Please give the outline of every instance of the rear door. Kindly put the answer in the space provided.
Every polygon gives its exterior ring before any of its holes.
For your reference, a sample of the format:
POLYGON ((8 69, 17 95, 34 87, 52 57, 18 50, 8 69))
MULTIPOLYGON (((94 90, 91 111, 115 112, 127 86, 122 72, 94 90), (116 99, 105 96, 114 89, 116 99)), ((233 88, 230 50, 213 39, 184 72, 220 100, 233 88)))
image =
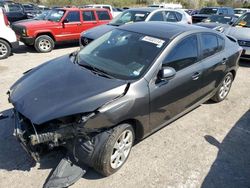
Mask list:
POLYGON ((69 11, 65 17, 64 18, 62 22, 62 28, 60 29, 60 33, 58 37, 59 38, 62 40, 72 40, 79 39, 80 35, 81 29, 80 30, 82 24, 81 22, 80 15, 80 11, 76 11, 78 10, 74 11, 69 11))
POLYGON ((158 80, 157 75, 151 80, 149 84, 150 96, 150 108, 151 112, 150 117, 150 122, 153 130, 162 125, 167 121, 184 111, 196 103, 201 99, 201 94, 200 89, 202 84, 201 83, 202 67, 199 61, 199 48, 197 35, 190 35, 179 42, 173 47, 172 51, 168 54, 163 62, 163 66, 168 66, 173 68, 177 71, 175 77, 168 81, 164 81, 158 80))
POLYGON ((81 32, 89 29, 98 25, 98 23, 94 10, 84 10, 83 12, 82 10, 82 15, 83 23, 81 28, 81 32))
POLYGON ((164 11, 158 11, 154 13, 149 20, 150 21, 165 21, 166 19, 165 20, 165 15, 164 11))
POLYGON ((203 96, 205 96, 212 92, 217 87, 224 76, 226 68, 226 65, 228 61, 227 55, 224 49, 224 44, 225 42, 223 38, 218 35, 211 33, 201 33, 199 36, 200 41, 202 58, 202 62, 201 63, 204 69, 202 77, 203 82, 202 83, 202 90, 203 96))
POLYGON ((110 23, 108 22, 112 19, 112 15, 108 12, 110 11, 104 10, 96 10, 96 14, 98 19, 98 24, 96 25, 100 25, 110 23))

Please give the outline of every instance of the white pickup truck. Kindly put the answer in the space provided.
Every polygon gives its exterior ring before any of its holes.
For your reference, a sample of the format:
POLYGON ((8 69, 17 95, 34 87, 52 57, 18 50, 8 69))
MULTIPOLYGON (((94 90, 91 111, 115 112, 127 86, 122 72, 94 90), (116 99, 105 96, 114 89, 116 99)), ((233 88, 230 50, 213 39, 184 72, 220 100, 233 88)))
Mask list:
POLYGON ((84 7, 93 8, 103 8, 108 9, 111 13, 113 17, 113 18, 120 14, 121 13, 123 12, 119 11, 111 6, 112 5, 98 4, 90 4, 92 5, 87 5, 84 7))
POLYGON ((11 54, 12 48, 16 47, 18 44, 18 42, 15 33, 10 27, 9 22, 6 15, 5 14, 3 9, 1 7, 0 9, 0 59, 4 59, 8 57, 11 54))

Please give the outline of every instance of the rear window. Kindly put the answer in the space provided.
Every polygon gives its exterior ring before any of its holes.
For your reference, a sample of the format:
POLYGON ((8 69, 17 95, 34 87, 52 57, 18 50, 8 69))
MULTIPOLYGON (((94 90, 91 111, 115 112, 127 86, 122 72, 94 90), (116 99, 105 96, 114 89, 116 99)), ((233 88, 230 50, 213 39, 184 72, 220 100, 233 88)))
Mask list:
POLYGON ((110 20, 111 19, 109 13, 106 11, 97 11, 97 15, 99 20, 110 20))
POLYGON ((199 13, 200 14, 216 14, 218 10, 217 8, 202 8, 199 13))
POLYGON ((8 8, 7 12, 21 12, 22 10, 21 6, 18 4, 8 4, 8 8))
POLYGON ((83 15, 83 20, 86 21, 95 21, 96 19, 94 13, 94 11, 85 11, 81 14, 83 15))

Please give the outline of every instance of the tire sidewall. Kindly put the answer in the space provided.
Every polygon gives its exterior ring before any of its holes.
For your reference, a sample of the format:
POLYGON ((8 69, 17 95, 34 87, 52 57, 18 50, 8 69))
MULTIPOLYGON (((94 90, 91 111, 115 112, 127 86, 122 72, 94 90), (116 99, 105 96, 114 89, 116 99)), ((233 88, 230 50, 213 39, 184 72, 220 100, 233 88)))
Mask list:
POLYGON ((42 35, 38 37, 37 37, 35 41, 35 45, 34 45, 36 50, 38 51, 36 52, 42 53, 46 53, 51 52, 54 48, 54 41, 50 36, 46 35, 42 35), (42 40, 45 39, 49 41, 51 46, 48 50, 44 50, 39 47, 39 44, 41 40, 42 40))
POLYGON ((112 174, 118 171, 126 162, 129 157, 131 150, 131 148, 128 155, 126 159, 123 164, 119 167, 115 169, 112 168, 110 162, 113 149, 115 143, 123 132, 126 130, 130 130, 131 131, 133 136, 132 145, 133 146, 135 138, 135 134, 133 128, 130 124, 122 124, 114 128, 114 130, 112 134, 109 138, 104 147, 102 152, 100 152, 101 157, 100 161, 102 161, 102 169, 100 172, 100 168, 98 171, 105 176, 111 175, 112 174))
POLYGON ((0 38, 0 43, 6 46, 7 50, 7 52, 4 56, 0 57, 0 59, 5 59, 10 56, 11 52, 11 48, 9 44, 5 41, 1 39, 0 38))

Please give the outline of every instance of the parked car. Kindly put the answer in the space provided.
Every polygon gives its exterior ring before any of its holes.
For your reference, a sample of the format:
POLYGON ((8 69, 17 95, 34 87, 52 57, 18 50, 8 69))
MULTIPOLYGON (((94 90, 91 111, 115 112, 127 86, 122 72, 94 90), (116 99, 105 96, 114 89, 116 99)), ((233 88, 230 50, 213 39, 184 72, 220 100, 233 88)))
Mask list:
POLYGON ((221 26, 223 27, 225 25, 230 25, 234 23, 237 19, 237 17, 233 15, 213 15, 209 17, 201 22, 196 24, 196 25, 209 28, 212 29, 216 29, 217 27, 221 27, 221 26))
POLYGON ((24 8, 24 10, 27 16, 27 18, 33 18, 37 16, 37 15, 41 13, 41 11, 36 5, 29 3, 31 4, 22 4, 22 5, 24 8))
POLYGON ((37 51, 43 53, 52 51, 54 47, 56 42, 59 42, 73 40, 79 40, 81 32, 100 25, 108 23, 112 18, 112 16, 108 10, 104 9, 89 9, 67 8, 60 9, 55 9, 51 10, 44 20, 38 20, 13 24, 12 28, 16 33, 20 41, 29 46, 34 46, 37 51))
POLYGON ((221 28, 219 29, 221 30, 226 34, 235 37, 238 41, 239 45, 243 48, 243 50, 241 58, 243 59, 250 60, 250 12, 248 12, 241 16, 232 26, 221 28))
POLYGON ((200 10, 199 14, 194 15, 192 16, 193 22, 194 23, 202 22, 202 20, 203 20, 209 17, 209 16, 217 14, 218 15, 234 15, 234 11, 233 8, 229 7, 205 7, 200 10))
POLYGON ((234 10, 234 14, 238 17, 242 16, 244 13, 249 12, 250 12, 250 9, 246 8, 235 8, 234 10))
MULTIPOLYGON (((14 105, 15 129, 15 135, 32 155, 36 159, 42 149, 64 146, 77 162, 92 167, 105 176, 111 175, 120 169, 125 163, 135 141, 139 141, 190 111, 209 99, 219 102, 225 99, 229 92, 238 68, 238 62, 242 49, 236 42, 232 41, 223 34, 213 30, 190 25, 182 25, 174 23, 157 22, 137 23, 124 25, 105 34, 84 48, 80 51, 54 59, 29 71, 10 88, 9 95, 9 101, 14 105)), ((66 184, 70 185, 69 181, 73 179, 68 176, 79 177, 79 171, 70 170, 66 175, 61 175, 68 170, 64 167, 54 170, 61 176, 52 176, 56 183, 60 183, 60 187, 65 187, 61 181, 55 181, 56 177, 62 177, 66 184)), ((52 187, 58 187, 54 183, 52 187)))
POLYGON ((89 30, 85 32, 81 33, 80 44, 81 47, 85 46, 91 42, 105 33, 114 29, 124 24, 126 24, 135 22, 139 22, 146 21, 144 22, 153 21, 158 21, 175 22, 179 23, 188 24, 192 23, 192 19, 185 11, 181 10, 166 9, 148 8, 132 8, 134 9, 129 9, 125 11, 117 17, 112 20, 109 24, 103 25, 89 30))
POLYGON ((9 1, 0 1, 0 7, 4 8, 5 10, 6 15, 10 23, 14 23, 13 22, 25 19, 27 19, 27 16, 22 5, 18 3, 16 3, 9 1))
POLYGON ((14 48, 18 46, 18 44, 16 36, 14 32, 10 27, 9 22, 6 15, 5 14, 4 10, 1 7, 0 9, 0 26, 1 30, 0 35, 0 59, 4 59, 6 58, 11 54, 12 48, 14 48))
POLYGON ((110 11, 113 17, 115 17, 119 15, 122 11, 120 11, 110 5, 98 4, 93 4, 89 5, 85 5, 86 8, 104 8, 110 11))
POLYGON ((51 10, 43 10, 45 11, 41 11, 41 13, 36 15, 34 18, 33 18, 22 20, 15 22, 15 24, 18 24, 26 22, 34 21, 41 20, 45 20, 46 18, 49 14, 51 10))

